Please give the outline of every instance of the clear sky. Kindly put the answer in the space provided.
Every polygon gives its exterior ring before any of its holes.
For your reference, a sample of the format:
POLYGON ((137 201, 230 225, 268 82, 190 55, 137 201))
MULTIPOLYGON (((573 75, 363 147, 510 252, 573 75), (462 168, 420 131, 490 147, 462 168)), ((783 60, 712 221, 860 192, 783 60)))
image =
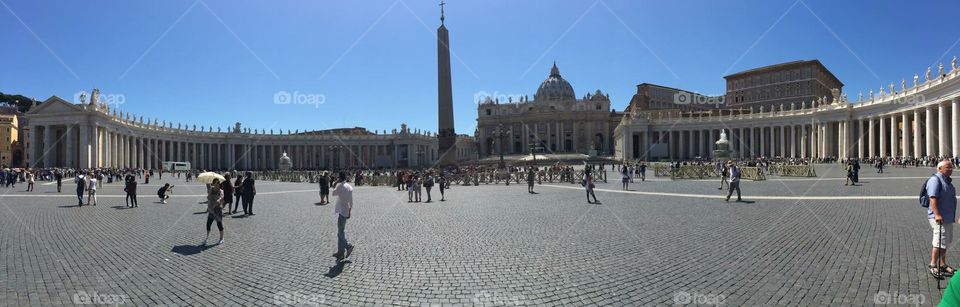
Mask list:
MULTIPOLYGON (((210 0, 123 1, 60 1, 0 0, 0 32, 5 48, 0 54, 0 91, 45 99, 53 94, 72 100, 78 91, 99 87, 104 95, 118 101, 120 110, 196 125, 227 127, 238 121, 251 128, 307 130, 359 126, 374 130, 398 128, 400 124, 436 132, 437 123, 436 30, 440 22, 437 1, 405 0, 327 1, 232 1, 210 0), (318 104, 275 104, 275 95, 299 93, 301 101, 318 104)), ((637 84, 647 82, 712 94, 724 93, 724 74, 797 59, 819 59, 846 84, 844 90, 850 97, 907 78, 941 62, 949 68, 949 60, 960 53, 959 1, 770 1, 648 1, 582 0, 544 1, 489 0, 477 1, 448 0, 445 19, 451 38, 455 120, 457 133, 474 133, 477 94, 532 96, 555 60, 578 96, 598 89, 610 94, 614 109, 621 110, 628 104, 637 84)))

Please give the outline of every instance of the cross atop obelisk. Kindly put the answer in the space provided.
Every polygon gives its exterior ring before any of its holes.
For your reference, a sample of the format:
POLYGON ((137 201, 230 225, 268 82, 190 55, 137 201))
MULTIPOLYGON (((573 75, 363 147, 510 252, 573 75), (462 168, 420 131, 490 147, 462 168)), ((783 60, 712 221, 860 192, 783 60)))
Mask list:
POLYGON ((440 15, 441 24, 443 24, 444 20, 444 6, 446 3, 442 0, 441 0, 439 5, 441 9, 441 17, 440 15))

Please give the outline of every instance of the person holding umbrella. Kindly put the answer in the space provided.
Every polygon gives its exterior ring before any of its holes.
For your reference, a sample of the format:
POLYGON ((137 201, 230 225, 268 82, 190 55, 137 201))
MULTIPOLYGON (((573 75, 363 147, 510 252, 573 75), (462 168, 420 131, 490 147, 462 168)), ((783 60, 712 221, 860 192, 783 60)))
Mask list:
MULTIPOLYGON (((223 237, 224 229, 222 221, 223 215, 222 211, 223 197, 223 192, 220 188, 220 180, 217 178, 213 178, 210 184, 210 189, 207 195, 207 212, 208 214, 206 224, 206 237, 201 245, 205 246, 209 237, 212 223, 216 221, 219 232, 219 240, 217 246, 224 243, 223 237)), ((196 178, 199 181, 203 180, 202 174, 196 178)))

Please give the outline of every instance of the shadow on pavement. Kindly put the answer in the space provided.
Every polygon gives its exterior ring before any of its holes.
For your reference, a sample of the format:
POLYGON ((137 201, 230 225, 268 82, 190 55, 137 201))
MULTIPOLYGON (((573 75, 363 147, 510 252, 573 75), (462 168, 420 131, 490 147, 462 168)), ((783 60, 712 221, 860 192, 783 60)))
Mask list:
POLYGON ((176 246, 172 248, 171 252, 184 256, 188 256, 197 254, 202 252, 205 250, 210 248, 212 246, 204 245, 179 245, 181 246, 176 246))
POLYGON ((346 264, 351 263, 353 263, 352 262, 348 260, 344 260, 342 261, 338 261, 338 263, 334 266, 330 267, 328 273, 324 275, 329 278, 334 278, 341 274, 346 264))

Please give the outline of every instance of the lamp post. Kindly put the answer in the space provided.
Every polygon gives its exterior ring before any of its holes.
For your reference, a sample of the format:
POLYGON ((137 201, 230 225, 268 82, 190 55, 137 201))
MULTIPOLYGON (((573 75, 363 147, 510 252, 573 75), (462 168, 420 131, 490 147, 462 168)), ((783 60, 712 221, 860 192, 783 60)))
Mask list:
POLYGON ((421 147, 416 153, 418 157, 418 162, 417 166, 420 168, 422 168, 422 163, 423 165, 422 158, 423 154, 424 156, 424 152, 421 147))
POLYGON ((491 135, 498 139, 499 162, 497 167, 501 169, 506 167, 505 166, 503 151, 504 151, 503 146, 503 137, 510 135, 510 131, 504 129, 502 122, 500 122, 491 135))
POLYGON ((342 167, 341 162, 342 164, 342 158, 341 160, 340 154, 343 150, 343 146, 341 145, 334 145, 330 147, 332 148, 330 149, 334 152, 334 156, 336 159, 336 170, 338 170, 339 171, 342 167))

